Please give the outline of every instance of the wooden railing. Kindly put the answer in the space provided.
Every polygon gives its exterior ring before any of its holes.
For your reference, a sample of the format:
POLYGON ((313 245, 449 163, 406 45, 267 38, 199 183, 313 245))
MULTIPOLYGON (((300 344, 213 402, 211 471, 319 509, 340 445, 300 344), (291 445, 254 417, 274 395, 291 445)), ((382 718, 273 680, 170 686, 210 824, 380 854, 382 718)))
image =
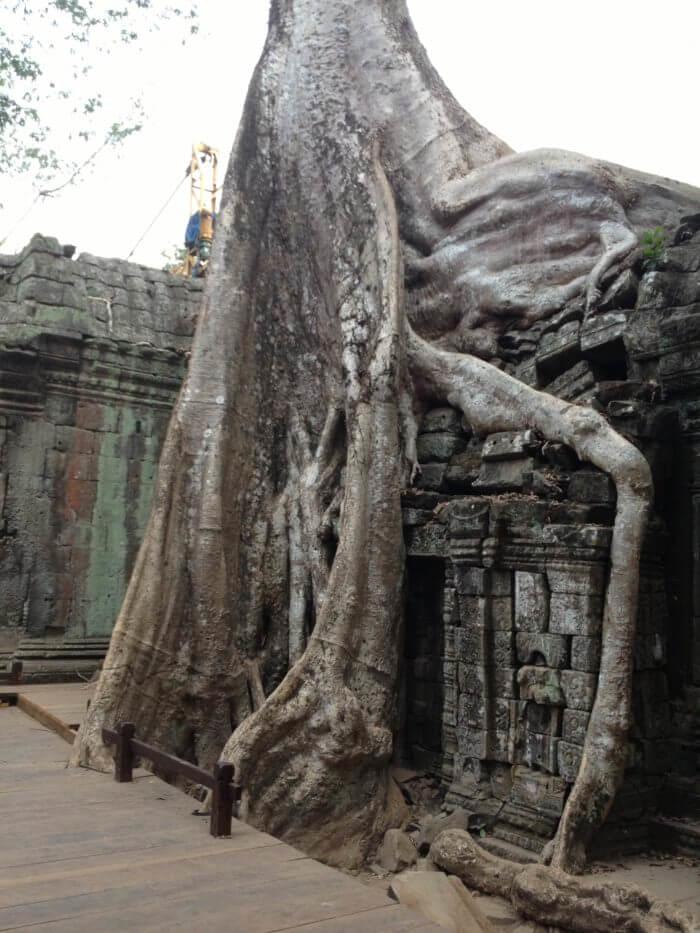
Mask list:
POLYGON ((10 671, 0 671, 0 685, 5 684, 20 684, 22 679, 23 665, 21 661, 13 661, 9 670, 10 671))
POLYGON ((116 730, 102 729, 102 737, 105 744, 116 746, 114 778, 118 783, 133 781, 134 761, 136 757, 144 758, 150 761, 163 772, 171 776, 181 776, 212 790, 210 825, 210 832, 213 837, 230 836, 236 791, 233 786, 234 768, 231 763, 220 761, 215 766, 213 774, 173 755, 161 751, 135 738, 135 729, 134 724, 126 722, 120 724, 116 730))

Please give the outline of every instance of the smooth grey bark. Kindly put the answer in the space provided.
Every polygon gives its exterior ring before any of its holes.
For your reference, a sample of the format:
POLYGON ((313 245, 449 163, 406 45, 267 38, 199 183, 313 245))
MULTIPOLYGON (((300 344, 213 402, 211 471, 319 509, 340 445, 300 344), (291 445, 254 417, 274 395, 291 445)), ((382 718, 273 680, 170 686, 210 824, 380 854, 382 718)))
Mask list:
POLYGON ((415 470, 415 410, 428 398, 455 404, 482 431, 531 425, 611 473, 619 489, 606 609, 601 679, 579 776, 550 855, 559 868, 580 868, 589 836, 604 818, 622 777, 629 713, 639 551, 651 490, 646 462, 599 415, 521 386, 494 366, 496 337, 507 327, 527 325, 579 297, 594 309, 602 275, 629 255, 640 228, 673 222, 698 205, 698 192, 569 153, 548 151, 517 155, 463 111, 441 82, 417 40, 403 0, 273 0, 267 42, 253 80, 227 175, 216 241, 188 372, 163 449, 153 511, 91 710, 75 748, 74 762, 107 768, 110 760, 99 736, 102 724, 131 718, 144 738, 210 767, 221 752, 235 762, 249 820, 333 862, 358 865, 401 811, 387 774, 395 725, 403 566, 400 491, 415 470))

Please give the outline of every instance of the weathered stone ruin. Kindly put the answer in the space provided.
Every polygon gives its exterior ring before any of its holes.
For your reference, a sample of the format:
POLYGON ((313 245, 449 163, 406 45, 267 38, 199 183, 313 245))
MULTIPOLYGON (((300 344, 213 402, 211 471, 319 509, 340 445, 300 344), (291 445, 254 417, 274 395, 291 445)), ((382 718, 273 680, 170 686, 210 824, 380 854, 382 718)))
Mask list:
POLYGON ((0 256, 0 593, 0 658, 15 657, 23 662, 26 676, 42 678, 90 675, 104 655, 149 512, 153 482, 163 436, 183 374, 202 285, 130 263, 82 254, 75 260, 53 239, 36 236, 18 256, 0 256))
MULTIPOLYGON (((440 407, 425 414, 418 442, 421 477, 403 496, 408 579, 399 755, 402 763, 439 778, 448 803, 482 815, 491 829, 491 844, 539 852, 554 831, 576 773, 595 692, 611 526, 616 499, 609 477, 580 462, 569 448, 545 442, 531 431, 476 437, 454 409, 440 407)), ((0 439, 0 523, 1 649, 24 662, 27 676, 45 677, 90 672, 102 658, 145 524, 161 441, 183 371, 199 300, 200 284, 124 262, 83 255, 73 262, 54 240, 36 237, 18 257, 0 257, 0 439)), ((611 285, 594 314, 575 301, 557 315, 499 339, 503 366, 522 380, 573 402, 595 406, 645 453, 654 471, 656 503, 645 547, 635 661, 635 726, 630 740, 628 777, 598 845, 641 849, 669 826, 652 820, 659 813, 700 813, 700 271, 700 225, 695 217, 678 229, 663 258, 646 266, 640 257, 611 285)), ((687 848, 698 847, 692 831, 678 824, 675 842, 687 848)))
MULTIPOLYGON (((578 768, 595 691, 600 654, 602 616, 615 491, 607 475, 579 462, 567 447, 545 443, 531 431, 475 438, 454 409, 444 408, 427 413, 417 442, 422 468, 421 489, 408 490, 404 498, 404 518, 409 567, 402 755, 405 763, 441 776, 449 803, 483 814, 501 849, 513 844, 537 853, 554 832, 578 768)), ((650 268, 637 261, 602 298, 599 311, 590 316, 575 305, 524 332, 507 333, 500 341, 504 365, 525 381, 571 401, 594 406, 645 453, 654 471, 656 501, 643 556, 635 661, 635 716, 626 781, 596 847, 642 849, 663 834, 673 836, 675 844, 697 850, 700 839, 688 827, 649 822, 657 812, 700 814, 700 563, 698 558, 700 457, 700 331, 700 235, 695 217, 680 228, 664 257, 650 268)))

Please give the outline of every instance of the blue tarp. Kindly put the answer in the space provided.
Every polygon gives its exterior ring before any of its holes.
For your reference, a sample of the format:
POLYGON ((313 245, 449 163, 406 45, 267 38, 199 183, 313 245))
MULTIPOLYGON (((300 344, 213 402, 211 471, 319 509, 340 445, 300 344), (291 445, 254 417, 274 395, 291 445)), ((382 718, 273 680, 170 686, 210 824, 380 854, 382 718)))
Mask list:
POLYGON ((199 238, 200 228, 200 212, 196 212, 190 217, 185 234, 185 246, 189 249, 194 248, 197 244, 199 238))
MULTIPOLYGON (((185 245, 188 250, 195 249, 198 245, 201 225, 200 220, 200 212, 196 212, 190 217, 185 234, 185 245)), ((216 215, 213 215, 213 227, 216 223, 216 215)))

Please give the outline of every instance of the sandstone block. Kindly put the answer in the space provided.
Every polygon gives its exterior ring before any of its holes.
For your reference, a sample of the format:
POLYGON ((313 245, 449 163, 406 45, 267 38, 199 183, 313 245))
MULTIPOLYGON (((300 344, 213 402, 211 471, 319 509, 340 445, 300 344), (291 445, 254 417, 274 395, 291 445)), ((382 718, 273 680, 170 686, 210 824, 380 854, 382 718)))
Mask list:
POLYGON ((582 750, 580 746, 567 743, 563 741, 559 741, 558 746, 558 767, 559 775, 568 783, 574 783, 579 770, 582 754, 582 750))
POLYGON ((599 595, 604 592, 605 584, 605 569, 601 564, 577 565, 569 567, 559 564, 547 567, 547 582, 550 590, 555 593, 594 594, 599 595))
POLYGON ((502 432, 490 435, 484 443, 482 450, 482 457, 484 461, 500 461, 513 459, 518 460, 525 458, 534 450, 538 449, 543 444, 534 431, 526 430, 519 432, 502 432))
POLYGON ((585 503, 595 503, 614 504, 616 497, 615 489, 611 479, 605 473, 588 470, 581 470, 574 473, 571 477, 568 489, 568 498, 575 501, 585 503))
POLYGON ((459 700, 459 709, 457 722, 458 730, 467 731, 475 731, 493 728, 499 731, 506 731, 510 728, 512 700, 501 698, 489 698, 479 694, 463 694, 459 700))
POLYGON ((605 311, 617 309, 633 309, 636 303, 639 284, 639 279, 632 269, 627 269, 617 277, 604 294, 599 304, 600 311, 605 311))
POLYGON ((505 762, 510 761, 509 744, 509 733, 502 731, 473 731, 458 731, 458 744, 459 754, 465 757, 505 762))
POLYGON ((641 309, 662 309, 672 307, 680 307, 692 304, 700 299, 700 272, 694 272, 683 274, 667 271, 650 271, 642 278, 639 289, 637 306, 641 309))
POLYGON ((458 602, 460 624, 466 628, 484 628, 495 631, 512 632, 512 599, 508 596, 504 597, 500 596, 496 597, 460 596, 458 602))
POLYGON ((560 739, 547 735, 535 733, 526 730, 521 754, 523 761, 530 767, 534 766, 545 770, 552 774, 557 772, 558 768, 557 757, 557 747, 560 739))
POLYGON ((454 538, 483 538, 488 534, 489 520, 489 505, 482 502, 459 502, 449 507, 449 528, 450 536, 454 538))
POLYGON ((392 880, 391 891, 399 902, 439 927, 464 933, 472 933, 489 929, 488 922, 470 893, 457 878, 448 876, 440 871, 412 871, 403 873, 392 880))
POLYGON ((63 295, 64 287, 62 283, 43 278, 33 277, 28 277, 21 282, 17 289, 17 302, 33 301, 41 304, 57 306, 61 306, 63 302, 63 295))
POLYGON ((541 667, 526 666, 520 668, 517 674, 519 696, 521 700, 531 700, 540 705, 555 706, 562 706, 566 704, 561 682, 562 672, 556 669, 541 667))
POLYGON ((549 524, 543 530, 543 539, 546 543, 557 546, 588 548, 596 548, 607 551, 610 545, 612 534, 612 529, 598 525, 549 524))
POLYGON ((478 477, 481 466, 481 456, 478 450, 470 448, 454 455, 450 458, 445 477, 445 482, 449 490, 455 492, 471 491, 472 484, 478 477))
POLYGON ((566 709, 563 713, 562 737, 566 743, 583 746, 590 717, 589 712, 571 709, 566 709))
POLYGON ((446 531, 444 526, 438 523, 432 522, 423 526, 407 527, 404 533, 404 537, 407 553, 411 556, 443 556, 446 549, 446 531))
POLYGON ((540 342, 536 356, 538 371, 544 378, 551 377, 574 364, 580 356, 580 323, 575 320, 564 324, 556 331, 545 334, 540 342))
POLYGON ((431 462, 421 464, 421 473, 416 482, 417 488, 437 491, 441 489, 446 469, 446 463, 431 462))
POLYGON ((538 704, 531 701, 518 701, 518 722, 523 724, 528 731, 539 734, 553 736, 559 736, 561 729, 562 707, 538 704))
POLYGON ((588 358, 593 359, 605 350, 609 351, 616 349, 611 344, 619 344, 621 353, 624 354, 624 347, 622 343, 622 336, 625 330, 626 322, 626 313, 619 311, 611 311, 607 313, 596 315, 587 319, 583 324, 581 330, 581 350, 588 358))
POLYGON ((603 601, 601 597, 589 594, 563 593, 553 592, 550 601, 550 610, 549 629, 551 633, 566 635, 579 635, 592 636, 600 633, 602 626, 603 601))
POLYGON ((593 389, 596 384, 595 376, 588 361, 581 360, 547 384, 547 392, 561 398, 569 400, 579 399, 583 395, 593 389))
POLYGON ((447 462, 456 454, 465 450, 467 443, 466 438, 454 434, 442 432, 423 434, 417 438, 417 455, 420 463, 437 462, 447 462))
POLYGON ((540 811, 544 811, 558 817, 563 810, 567 788, 566 782, 559 777, 531 769, 522 764, 512 768, 512 802, 540 811))
POLYGON ((491 570, 467 565, 454 560, 453 565, 455 586, 458 593, 462 595, 497 596, 509 596, 512 591, 512 574, 508 571, 491 570))
POLYGON ((417 861, 418 856, 416 848, 408 834, 399 829, 391 828, 385 834, 384 839, 377 853, 376 862, 385 870, 391 872, 397 872, 409 867, 417 861))
POLYGON ((515 668, 497 668, 480 665, 468 665, 461 662, 458 666, 458 683, 460 691, 464 693, 506 698, 513 698, 517 697, 516 672, 515 668))
POLYGON ((516 644, 517 658, 520 663, 528 665, 537 663, 539 659, 543 659, 545 667, 554 668, 563 668, 568 665, 569 655, 568 637, 562 635, 525 632, 518 632, 516 636, 516 644))
POLYGON ((404 507, 402 510, 402 519, 404 527, 414 527, 424 525, 433 520, 434 516, 433 512, 423 509, 417 509, 404 507))
POLYGON ((594 674, 576 671, 561 671, 561 685, 567 707, 577 710, 591 710, 594 702, 597 686, 597 676, 594 674))
POLYGON ((535 462, 531 457, 517 459, 483 462, 478 476, 473 485, 474 491, 499 493, 506 492, 517 492, 530 488, 535 462))
POLYGON ((542 633, 547 631, 549 618, 549 592, 545 575, 540 573, 518 572, 514 574, 515 584, 515 597, 514 604, 515 628, 520 632, 529 632, 542 633))
POLYGON ((487 666, 506 667, 512 667, 514 659, 513 644, 513 637, 511 632, 495 631, 481 627, 472 626, 468 628, 459 629, 456 634, 457 641, 456 646, 458 660, 470 665, 482 664, 487 666))
POLYGON ((420 425, 420 434, 447 432, 454 434, 462 434, 466 433, 462 425, 462 418, 461 414, 457 409, 447 406, 429 410, 424 416, 420 425))
POLYGON ((495 764, 491 770, 490 777, 490 783, 491 793, 498 799, 506 801, 510 800, 513 786, 512 767, 508 765, 500 764, 495 764))
POLYGON ((599 670, 601 653, 601 637, 575 636, 571 639, 571 668, 578 671, 595 672, 599 670))

